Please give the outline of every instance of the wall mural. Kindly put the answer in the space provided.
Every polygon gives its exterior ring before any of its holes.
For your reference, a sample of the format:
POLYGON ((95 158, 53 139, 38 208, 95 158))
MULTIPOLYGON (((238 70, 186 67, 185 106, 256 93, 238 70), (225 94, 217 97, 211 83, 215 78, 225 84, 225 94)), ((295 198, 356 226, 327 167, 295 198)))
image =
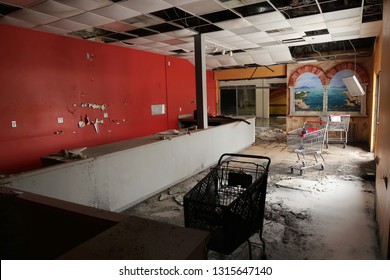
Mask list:
POLYGON ((361 103, 360 101, 361 97, 355 97, 351 96, 347 88, 342 79, 354 75, 354 72, 350 70, 343 70, 336 73, 331 80, 329 84, 328 91, 328 99, 327 110, 333 112, 331 111, 356 112, 360 112, 361 108, 361 103))
POLYGON ((324 113, 340 113, 344 112, 360 115, 365 115, 365 95, 357 97, 351 95, 348 90, 342 79, 356 74, 364 89, 368 82, 368 77, 366 71, 362 68, 351 63, 344 62, 337 65, 325 72, 319 67, 311 65, 306 65, 299 68, 291 74, 289 79, 290 97, 290 113, 294 115, 318 115, 324 113))
POLYGON ((323 111, 323 105, 324 89, 322 85, 321 81, 318 76, 312 73, 305 73, 300 75, 295 84, 294 89, 294 97, 295 111, 323 111))

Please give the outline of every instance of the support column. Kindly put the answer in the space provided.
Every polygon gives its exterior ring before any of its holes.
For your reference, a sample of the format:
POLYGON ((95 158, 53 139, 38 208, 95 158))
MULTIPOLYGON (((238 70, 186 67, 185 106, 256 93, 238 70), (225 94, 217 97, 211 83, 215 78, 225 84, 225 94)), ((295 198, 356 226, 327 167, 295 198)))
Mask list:
POLYGON ((205 43, 205 39, 203 34, 198 34, 194 36, 195 46, 195 60, 196 82, 196 91, 197 113, 197 124, 198 128, 203 129, 208 128, 207 103, 206 70, 206 60, 205 43))

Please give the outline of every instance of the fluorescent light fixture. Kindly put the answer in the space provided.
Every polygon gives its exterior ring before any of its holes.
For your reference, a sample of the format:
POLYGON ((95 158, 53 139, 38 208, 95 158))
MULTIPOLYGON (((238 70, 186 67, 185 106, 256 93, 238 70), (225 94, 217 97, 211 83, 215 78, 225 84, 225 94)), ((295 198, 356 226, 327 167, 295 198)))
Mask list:
POLYGON ((365 94, 365 92, 355 75, 353 75, 353 76, 345 78, 342 79, 348 90, 352 97, 353 96, 361 96, 365 94))

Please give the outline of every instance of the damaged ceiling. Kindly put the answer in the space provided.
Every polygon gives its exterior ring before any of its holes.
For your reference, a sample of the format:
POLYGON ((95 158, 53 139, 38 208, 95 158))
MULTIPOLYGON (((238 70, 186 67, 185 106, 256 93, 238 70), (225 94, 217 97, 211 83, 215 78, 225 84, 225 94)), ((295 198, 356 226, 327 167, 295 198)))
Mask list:
POLYGON ((194 34, 204 33, 206 37, 207 68, 215 69, 236 68, 280 64, 303 61, 350 58, 368 56, 372 54, 375 38, 380 34, 382 26, 382 12, 383 0, 204 0, 81 0, 50 0, 46 1, 28 0, 0 0, 0 24, 8 24, 67 36, 156 53, 182 57, 194 62, 194 34))

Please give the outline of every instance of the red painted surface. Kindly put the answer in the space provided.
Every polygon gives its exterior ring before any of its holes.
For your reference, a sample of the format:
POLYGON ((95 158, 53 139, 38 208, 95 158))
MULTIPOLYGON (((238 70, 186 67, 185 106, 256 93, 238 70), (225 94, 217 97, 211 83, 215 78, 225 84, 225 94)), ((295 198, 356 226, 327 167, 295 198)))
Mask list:
MULTIPOLYGON (((0 32, 2 40, 0 47, 0 59, 1 63, 0 76, 0 108, 1 112, 0 123, 0 173, 15 173, 41 167, 40 157, 66 149, 94 146, 151 134, 171 128, 177 128, 177 106, 183 106, 182 112, 192 112, 195 105, 190 102, 195 99, 194 66, 185 60, 174 58, 174 67, 166 67, 166 56, 148 53, 126 48, 50 34, 8 26, 0 25, 0 32), (92 124, 79 128, 77 122, 85 120, 86 116, 93 122, 96 118, 104 120, 104 124, 100 125, 98 134, 92 124), (169 113, 152 117, 150 106, 154 104, 166 104, 169 113), (107 104, 107 110, 83 108, 82 103, 107 104), (65 120, 63 124, 56 123, 59 116, 65 120), (13 120, 17 122, 17 128, 10 127, 13 120), (104 118, 103 112, 108 113, 108 118, 104 118), (91 59, 87 59, 87 54, 92 54, 91 59), (64 133, 55 134, 60 131, 64 133)), ((215 85, 214 92, 209 92, 209 96, 214 96, 214 103, 210 105, 215 112, 215 85)), ((213 79, 209 84, 215 84, 213 79)))

